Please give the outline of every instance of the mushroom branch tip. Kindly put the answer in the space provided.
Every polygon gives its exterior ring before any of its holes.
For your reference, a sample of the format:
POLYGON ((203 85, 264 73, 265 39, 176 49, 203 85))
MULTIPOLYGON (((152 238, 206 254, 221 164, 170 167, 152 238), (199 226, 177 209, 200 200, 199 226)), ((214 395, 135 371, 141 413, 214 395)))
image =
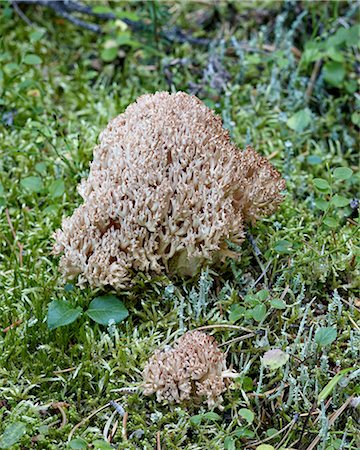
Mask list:
POLYGON ((88 178, 82 181, 77 189, 84 201, 70 217, 64 219, 61 228, 55 232, 54 254, 61 254, 60 269, 65 279, 76 279, 81 287, 88 283, 94 287, 111 286, 117 290, 131 286, 134 273, 141 272, 153 275, 177 273, 183 275, 193 275, 201 266, 219 261, 230 255, 227 240, 239 245, 245 239, 244 224, 273 213, 281 201, 285 182, 269 162, 250 147, 241 152, 230 140, 228 131, 223 128, 221 119, 196 97, 182 92, 174 93, 159 92, 142 96, 121 114, 110 121, 105 130, 100 134, 99 143, 95 148, 88 178))

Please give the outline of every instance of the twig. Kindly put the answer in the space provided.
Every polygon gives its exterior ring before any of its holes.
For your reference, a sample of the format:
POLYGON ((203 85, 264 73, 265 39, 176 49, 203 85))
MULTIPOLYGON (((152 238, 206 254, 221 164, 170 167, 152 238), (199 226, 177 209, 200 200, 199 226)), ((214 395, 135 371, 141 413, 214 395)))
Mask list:
POLYGON ((6 333, 11 329, 12 329, 16 326, 21 324, 24 321, 21 319, 19 319, 17 320, 2 330, 5 334, 6 333))
POLYGON ((122 426, 122 436, 124 440, 127 440, 127 427, 128 413, 126 410, 125 413, 123 417, 122 426))
POLYGON ((227 345, 233 344, 233 343, 241 341, 246 339, 249 338, 256 336, 256 333, 251 333, 238 337, 234 338, 224 343, 219 344, 218 347, 221 347, 227 345))
POLYGON ((25 15, 21 9, 14 0, 13 2, 12 0, 11 4, 13 7, 15 11, 24 22, 28 25, 32 27, 34 26, 33 22, 25 15))
POLYGON ((158 431, 156 436, 157 446, 157 450, 161 450, 161 444, 160 431, 158 431))
POLYGON ((72 368, 68 368, 56 371, 53 371, 53 374, 60 374, 70 372, 76 369, 75 367, 70 367, 72 368))
POLYGON ((67 419, 65 411, 64 412, 63 406, 68 406, 68 404, 63 402, 54 402, 51 404, 52 408, 55 408, 59 410, 61 414, 62 418, 62 420, 59 428, 63 428, 67 423, 67 419))
MULTIPOLYGON (((354 397, 352 394, 345 402, 340 408, 331 415, 328 421, 328 425, 330 429, 333 425, 337 419, 344 411, 350 403, 354 397)), ((320 440, 320 433, 312 442, 307 448, 306 450, 313 450, 317 445, 320 440)))
POLYGON ((105 441, 110 442, 111 440, 110 435, 109 437, 109 432, 111 425, 111 424, 117 413, 116 409, 111 415, 107 421, 104 428, 103 432, 103 436, 105 441))
POLYGON ((322 64, 322 60, 320 59, 315 62, 314 66, 309 82, 308 86, 305 93, 305 99, 308 100, 309 100, 312 94, 315 84, 317 78, 322 64))
POLYGON ((234 325, 222 324, 216 324, 212 325, 209 325, 203 326, 196 328, 193 330, 191 331, 198 331, 211 329, 226 328, 230 329, 243 331, 250 332, 252 333, 253 331, 247 328, 239 326, 234 325))

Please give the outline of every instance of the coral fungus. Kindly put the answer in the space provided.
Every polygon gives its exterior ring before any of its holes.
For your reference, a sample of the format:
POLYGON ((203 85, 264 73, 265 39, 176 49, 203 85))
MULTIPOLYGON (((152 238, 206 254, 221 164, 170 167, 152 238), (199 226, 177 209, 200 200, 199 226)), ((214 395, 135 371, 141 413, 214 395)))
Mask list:
POLYGON ((227 130, 223 129, 221 119, 197 98, 181 92, 174 94, 162 92, 142 96, 123 113, 112 120, 101 134, 99 145, 95 148, 89 176, 78 188, 84 203, 76 209, 72 216, 63 220, 62 228, 55 233, 54 253, 61 254, 60 268, 65 278, 77 278, 80 286, 87 282, 93 286, 112 285, 115 289, 130 285, 132 273, 139 272, 158 274, 175 271, 184 274, 192 274, 205 262, 210 262, 229 254, 226 239, 240 245, 244 238, 244 223, 272 213, 281 201, 284 182, 279 174, 266 159, 249 147, 242 152, 232 144, 227 130))

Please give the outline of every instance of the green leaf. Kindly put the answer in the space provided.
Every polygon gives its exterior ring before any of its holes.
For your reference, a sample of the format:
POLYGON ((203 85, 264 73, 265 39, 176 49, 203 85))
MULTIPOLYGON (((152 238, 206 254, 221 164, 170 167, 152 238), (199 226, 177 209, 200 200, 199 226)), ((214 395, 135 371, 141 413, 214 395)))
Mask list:
POLYGON ((87 442, 84 440, 80 438, 75 438, 77 439, 72 439, 68 444, 70 449, 77 450, 87 449, 88 447, 87 442))
POLYGON ((289 241, 285 240, 277 240, 274 245, 274 249, 277 253, 281 253, 288 254, 291 252, 291 244, 289 241))
POLYGON ((260 304, 256 306, 251 310, 251 315, 254 320, 258 322, 260 322, 265 318, 267 311, 267 309, 265 305, 264 304, 260 304))
POLYGON ((314 204, 315 202, 315 206, 322 211, 326 212, 329 207, 329 202, 321 198, 316 198, 314 204))
POLYGON ((301 132, 303 131, 310 125, 311 121, 311 114, 310 109, 306 108, 297 112, 287 120, 287 126, 291 129, 297 132, 301 132))
POLYGON ((30 33, 30 39, 33 43, 38 41, 44 36, 45 32, 45 30, 37 30, 30 33))
POLYGON ((331 187, 327 180, 320 178, 314 178, 313 181, 314 186, 320 191, 324 193, 330 192, 331 191, 331 187))
POLYGON ((238 412, 240 416, 246 420, 249 426, 252 423, 255 417, 254 413, 250 410, 245 408, 241 408, 238 412))
POLYGON ((242 389, 246 392, 252 391, 254 386, 253 381, 249 376, 244 376, 241 381, 241 385, 242 389))
POLYGON ((118 323, 124 320, 128 315, 128 311, 122 301, 116 297, 112 295, 103 296, 97 297, 91 301, 89 308, 85 313, 87 315, 93 320, 98 323, 104 325, 108 325, 109 321, 113 320, 118 323))
POLYGON ((315 341, 318 345, 322 347, 327 346, 334 342, 337 336, 337 332, 335 328, 331 327, 322 327, 317 330, 315 334, 315 341))
POLYGON ((273 349, 266 352, 265 353, 261 360, 263 366, 271 370, 275 370, 281 367, 286 364, 289 358, 289 355, 281 350, 282 349, 273 349))
POLYGON ((331 204, 332 204, 336 207, 344 207, 350 204, 350 199, 347 198, 336 194, 331 200, 331 204))
POLYGON ((214 422, 219 421, 221 420, 221 416, 214 412, 210 411, 204 414, 203 415, 203 416, 206 420, 214 422))
POLYGON ((323 75, 326 82, 327 82, 333 86, 337 87, 341 84, 345 77, 346 72, 345 69, 344 65, 340 62, 334 61, 328 61, 324 66, 323 71, 323 75))
POLYGON ((316 155, 309 155, 307 158, 307 160, 308 164, 312 165, 316 165, 322 163, 322 158, 316 155))
POLYGON ((261 290, 256 293, 256 297, 261 301, 265 301, 268 297, 269 295, 269 291, 265 289, 263 289, 261 290))
POLYGON ((273 446, 268 444, 262 444, 258 446, 257 445, 256 450, 275 450, 273 446))
POLYGON ((3 449, 12 448, 14 444, 16 444, 26 432, 26 427, 24 423, 20 422, 16 422, 11 424, 6 427, 2 436, 0 440, 0 448, 3 449))
POLYGON ((255 435, 253 431, 248 429, 245 425, 244 427, 240 427, 236 428, 234 434, 238 437, 244 437, 253 438, 255 435))
POLYGON ((102 50, 101 55, 102 60, 106 62, 110 62, 114 61, 117 57, 118 53, 118 48, 116 47, 109 47, 111 48, 106 48, 102 50))
POLYGON ((331 393, 339 381, 348 373, 354 369, 352 368, 346 368, 337 373, 331 380, 323 389, 319 394, 318 397, 318 403, 325 400, 331 393))
POLYGON ((65 185, 63 181, 63 180, 58 179, 60 180, 56 180, 52 183, 51 184, 49 188, 49 192, 52 198, 56 198, 61 197, 64 193, 65 189, 65 185))
POLYGON ((346 180, 352 177, 353 172, 350 168, 344 167, 338 167, 340 168, 336 168, 333 172, 333 176, 337 179, 340 180, 346 180))
POLYGON ((96 440, 92 442, 92 443, 94 450, 114 450, 112 446, 107 442, 103 440, 96 440))
POLYGON ((4 189, 2 184, 0 181, 0 196, 1 198, 4 194, 4 189))
POLYGON ((199 425, 201 423, 203 416, 200 414, 196 415, 195 415, 190 418, 190 422, 194 425, 199 425))
POLYGON ((236 450, 235 440, 231 436, 227 436, 224 440, 224 449, 227 450, 236 450))
POLYGON ((323 221, 324 224, 330 228, 334 228, 338 227, 339 223, 335 218, 331 217, 326 217, 323 221))
POLYGON ((41 178, 36 176, 30 176, 21 180, 20 184, 23 187, 27 190, 32 193, 38 193, 42 191, 43 187, 43 183, 41 178))
POLYGON ((48 307, 48 314, 47 318, 48 328, 51 330, 63 326, 67 325, 73 322, 82 314, 82 310, 80 307, 74 308, 66 301, 62 300, 53 300, 48 307))
POLYGON ((34 54, 28 54, 24 57, 23 61, 25 64, 30 65, 37 65, 42 63, 42 59, 38 56, 34 54))
POLYGON ((352 123, 358 127, 360 127, 360 111, 356 111, 351 115, 351 119, 352 123))
POLYGON ((244 316, 246 310, 245 307, 238 305, 240 304, 234 304, 236 305, 232 305, 230 310, 229 319, 231 322, 235 322, 241 318, 243 316, 244 316))
POLYGON ((274 299, 270 301, 270 304, 273 308, 281 310, 284 309, 286 309, 287 305, 286 304, 283 300, 279 299, 274 299))

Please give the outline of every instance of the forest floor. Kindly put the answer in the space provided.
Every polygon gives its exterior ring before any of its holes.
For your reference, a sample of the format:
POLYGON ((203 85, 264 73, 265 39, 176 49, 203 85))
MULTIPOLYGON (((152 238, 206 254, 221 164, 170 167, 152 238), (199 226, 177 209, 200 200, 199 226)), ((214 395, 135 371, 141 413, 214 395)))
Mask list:
POLYGON ((6 2, 0 4, 0 322, 0 448, 23 449, 257 449, 359 449, 360 347, 359 253, 358 214, 359 177, 358 166, 360 113, 359 80, 359 11, 357 2, 259 2, 207 3, 120 2, 97 8, 97 12, 114 13, 117 20, 97 21, 103 28, 103 34, 85 30, 61 18, 50 9, 20 4, 23 18, 6 2), (87 173, 99 132, 141 94, 162 90, 194 93, 220 115, 239 149, 250 143, 273 163, 287 181, 286 198, 275 214, 250 228, 238 258, 204 271, 192 280, 139 278, 133 289, 115 294, 125 303, 130 315, 118 325, 100 326, 83 313, 73 324, 50 329, 47 320, 49 304, 55 300, 85 309, 101 291, 62 282, 58 269, 58 259, 51 255, 53 233, 82 201, 75 188, 87 173), (223 409, 208 410, 206 406, 162 404, 138 391, 127 395, 120 389, 141 385, 143 365, 158 347, 170 343, 185 331, 206 325, 226 351, 228 363, 240 374, 224 397, 223 409), (270 370, 261 358, 270 348, 283 350, 277 369, 270 370), (127 412, 125 422, 110 406, 95 412, 111 400, 116 400, 127 412), (226 343, 245 334, 241 327, 251 330, 251 337, 226 343), (142 28, 127 25, 128 20, 143 22, 142 28), (114 430, 111 444, 104 440, 114 430))

